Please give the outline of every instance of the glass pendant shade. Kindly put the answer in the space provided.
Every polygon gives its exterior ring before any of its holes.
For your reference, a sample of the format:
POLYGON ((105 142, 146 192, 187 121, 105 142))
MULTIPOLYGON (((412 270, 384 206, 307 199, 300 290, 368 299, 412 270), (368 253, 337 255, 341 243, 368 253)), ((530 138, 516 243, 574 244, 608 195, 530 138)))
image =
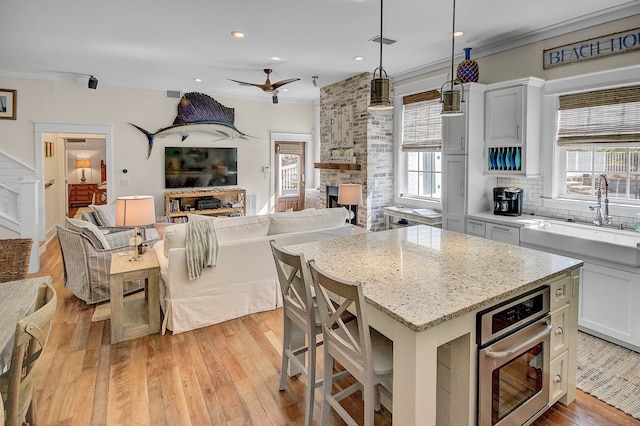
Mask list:
POLYGON ((447 90, 442 91, 442 108, 441 115, 448 116, 456 116, 463 115, 461 104, 462 98, 462 91, 458 90, 454 88, 447 90))
POLYGON ((388 110, 393 108, 393 102, 390 96, 390 82, 388 78, 384 77, 376 78, 371 80, 371 97, 370 104, 368 109, 373 110, 388 110))

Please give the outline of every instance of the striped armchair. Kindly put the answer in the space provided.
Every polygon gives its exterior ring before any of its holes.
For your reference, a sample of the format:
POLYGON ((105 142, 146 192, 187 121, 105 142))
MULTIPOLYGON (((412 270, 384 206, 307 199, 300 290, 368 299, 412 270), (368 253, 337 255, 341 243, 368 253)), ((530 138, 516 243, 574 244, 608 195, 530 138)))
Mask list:
MULTIPOLYGON (((109 301, 111 255, 116 253, 130 250, 129 240, 133 235, 133 230, 114 232, 104 235, 99 241, 89 232, 77 229, 69 229, 56 225, 58 238, 61 247, 64 270, 65 287, 69 289, 79 298, 89 304, 109 301)), ((124 283, 124 293, 128 294, 144 288, 144 279, 124 283)), ((160 239, 152 239, 145 242, 150 246, 160 239)))

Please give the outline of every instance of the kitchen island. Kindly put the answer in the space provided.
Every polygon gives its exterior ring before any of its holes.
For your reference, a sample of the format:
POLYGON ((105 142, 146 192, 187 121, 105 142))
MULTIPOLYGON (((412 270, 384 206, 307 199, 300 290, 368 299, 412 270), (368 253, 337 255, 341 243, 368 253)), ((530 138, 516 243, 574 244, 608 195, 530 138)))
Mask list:
POLYGON ((577 339, 577 302, 581 261, 427 226, 421 225, 410 227, 357 235, 351 237, 287 246, 290 251, 305 253, 307 260, 314 259, 320 268, 341 279, 362 282, 370 324, 394 342, 393 422, 400 425, 475 424, 477 415, 476 390, 477 365, 476 314, 482 310, 541 286, 550 285, 552 297, 561 293, 567 304, 563 318, 563 336, 562 393, 551 391, 550 402, 561 398, 564 403, 572 402, 575 394, 575 366, 577 339), (562 283, 562 288, 554 288, 555 283, 562 283))

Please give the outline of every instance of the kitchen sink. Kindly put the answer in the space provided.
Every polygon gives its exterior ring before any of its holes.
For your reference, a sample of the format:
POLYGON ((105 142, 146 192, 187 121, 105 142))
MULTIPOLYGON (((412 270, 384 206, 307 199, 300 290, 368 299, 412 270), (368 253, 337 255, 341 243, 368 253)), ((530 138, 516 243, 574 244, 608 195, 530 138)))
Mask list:
POLYGON ((521 229, 520 238, 522 246, 544 250, 559 251, 566 255, 578 258, 583 257, 635 267, 640 267, 640 232, 603 227, 599 227, 590 224, 565 222, 550 220, 541 220, 529 226, 521 229))

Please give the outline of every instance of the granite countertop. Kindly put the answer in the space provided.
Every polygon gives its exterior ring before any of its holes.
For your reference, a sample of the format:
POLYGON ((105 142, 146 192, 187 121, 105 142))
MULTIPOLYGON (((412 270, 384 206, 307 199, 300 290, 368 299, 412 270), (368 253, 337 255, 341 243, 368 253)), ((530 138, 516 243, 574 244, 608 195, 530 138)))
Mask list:
POLYGON ((319 267, 329 274, 350 281, 361 280, 366 301, 414 331, 422 331, 469 312, 490 306, 495 303, 535 287, 547 280, 564 272, 582 266, 583 261, 423 225, 420 225, 316 242, 287 246, 288 250, 305 253, 307 260, 314 259, 319 267))

